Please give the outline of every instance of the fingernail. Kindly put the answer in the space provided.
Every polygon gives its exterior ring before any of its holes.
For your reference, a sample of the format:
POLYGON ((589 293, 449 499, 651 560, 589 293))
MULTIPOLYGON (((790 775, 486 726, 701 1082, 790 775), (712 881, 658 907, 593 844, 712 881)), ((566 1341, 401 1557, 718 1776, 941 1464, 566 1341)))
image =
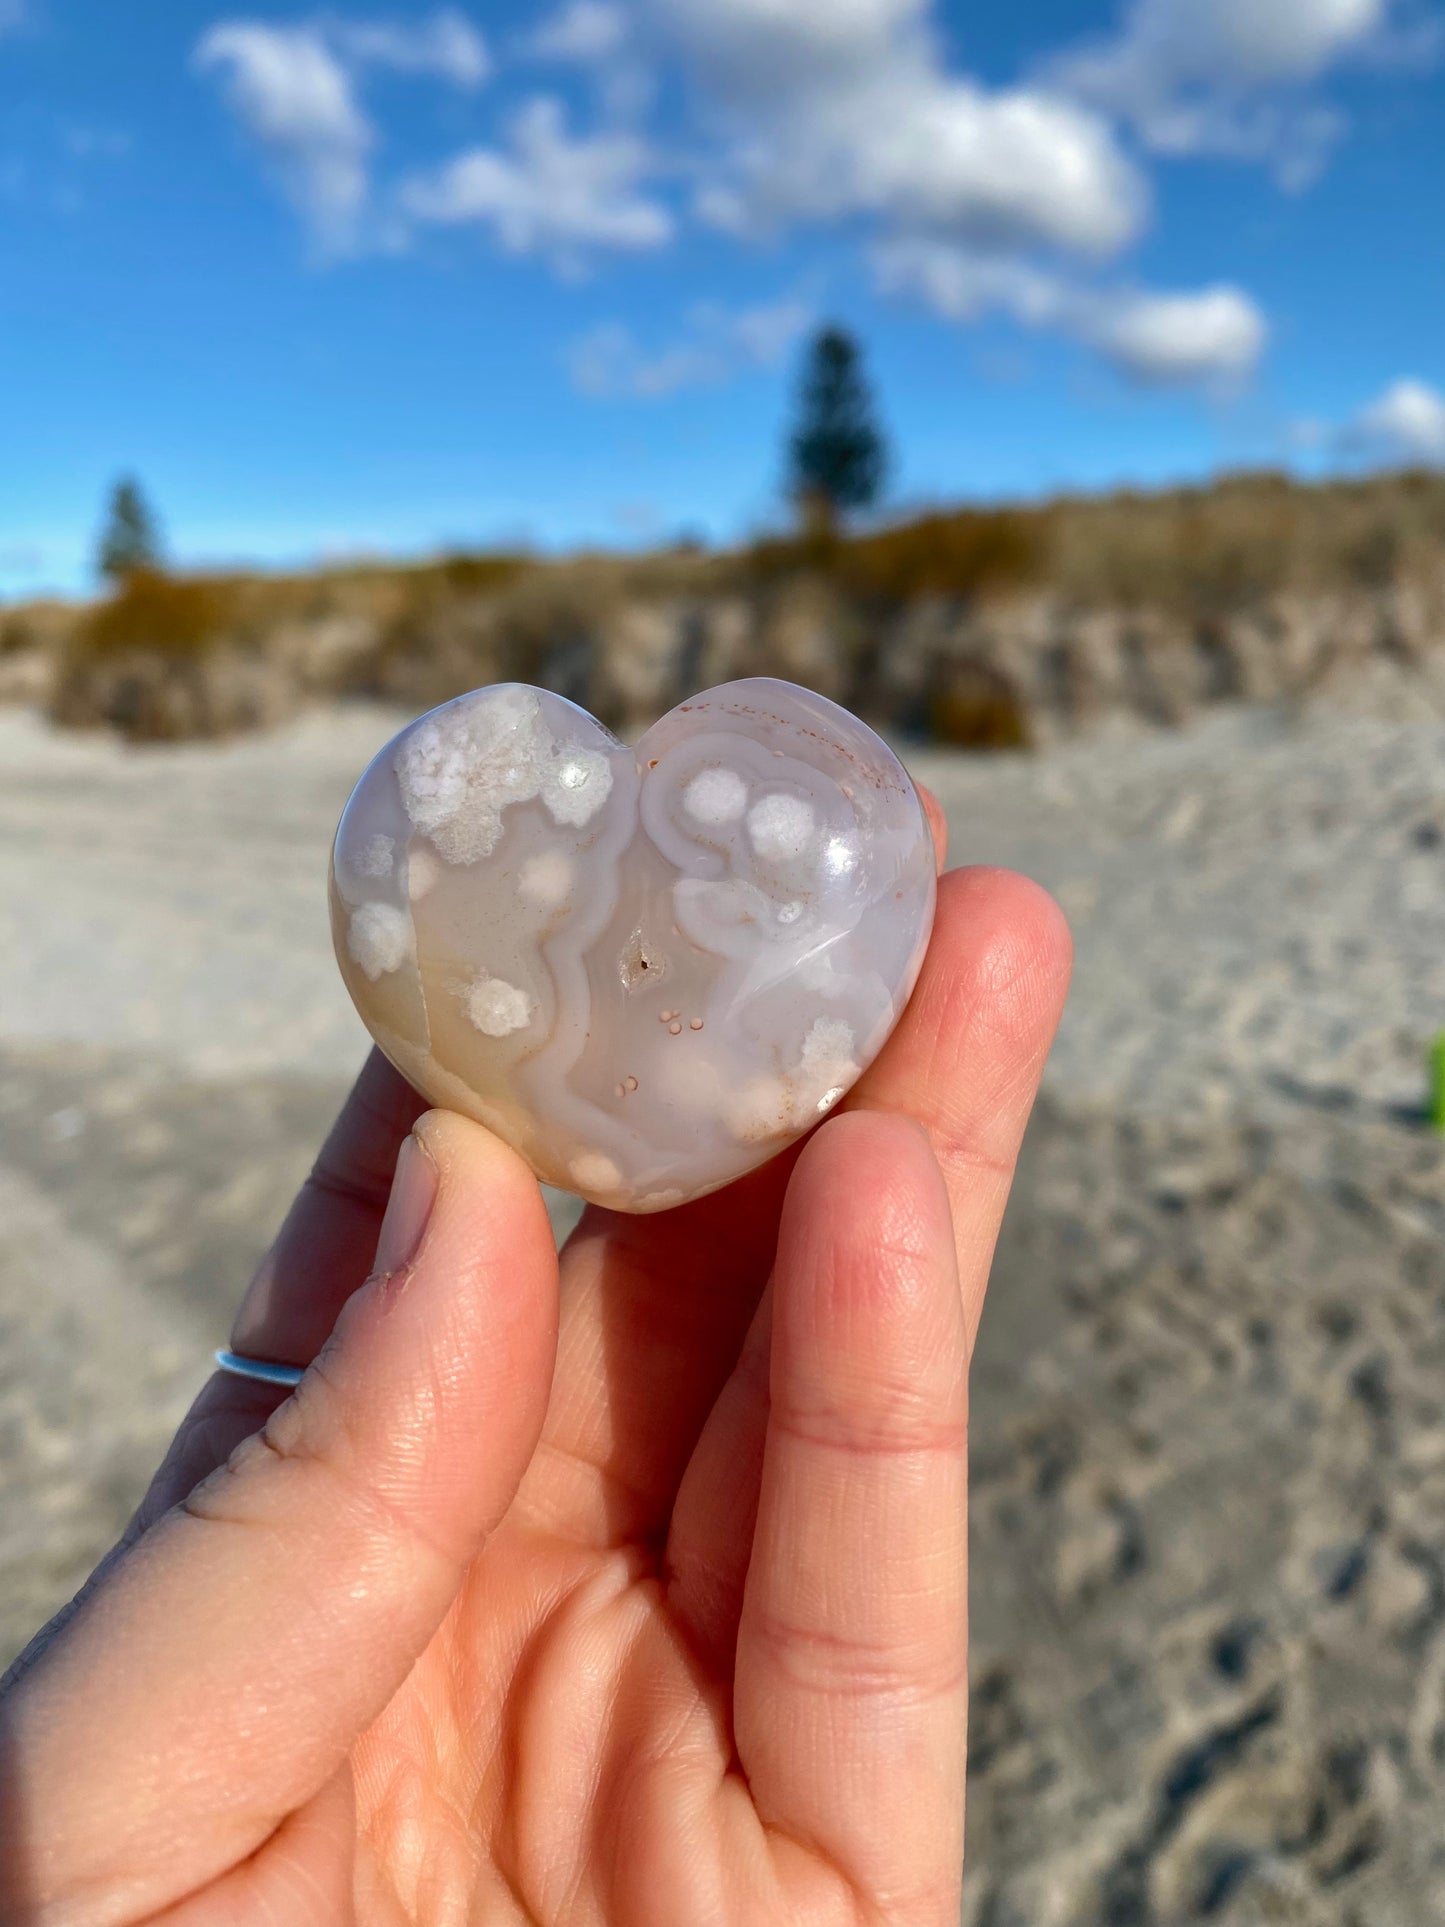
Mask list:
POLYGON ((436 1197, 438 1182, 435 1164, 415 1135, 407 1137, 399 1152, 391 1192, 379 1236, 374 1270, 384 1275, 406 1265, 414 1255, 422 1239, 436 1197))

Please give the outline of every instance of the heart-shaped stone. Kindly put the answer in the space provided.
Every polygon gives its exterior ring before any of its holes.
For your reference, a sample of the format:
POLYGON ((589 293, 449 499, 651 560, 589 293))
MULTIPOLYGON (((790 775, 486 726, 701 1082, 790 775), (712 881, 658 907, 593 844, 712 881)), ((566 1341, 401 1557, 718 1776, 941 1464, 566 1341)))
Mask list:
POLYGON ((434 710, 403 730, 368 766, 344 811, 333 851, 330 895, 336 955, 356 1006, 381 1049, 427 1099, 477 1118, 517 1148, 543 1179, 617 1209, 650 1213, 701 1196, 764 1162, 828 1113, 881 1048, 909 998, 928 942, 936 896, 932 837, 917 794, 901 764, 876 734, 826 698, 778 680, 752 679, 720 686, 676 707, 630 749, 566 699, 520 684, 485 687, 434 710))

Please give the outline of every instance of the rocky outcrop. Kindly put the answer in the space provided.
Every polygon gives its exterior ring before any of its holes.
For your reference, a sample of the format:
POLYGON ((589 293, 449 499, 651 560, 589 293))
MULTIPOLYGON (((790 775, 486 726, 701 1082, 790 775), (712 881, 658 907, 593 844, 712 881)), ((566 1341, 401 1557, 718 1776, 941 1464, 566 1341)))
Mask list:
POLYGON ((924 727, 932 699, 963 667, 986 671, 1013 692, 1036 741, 1060 740, 1119 717, 1172 726, 1220 702, 1337 699, 1345 703, 1378 684, 1381 664, 1437 714, 1445 675, 1445 575, 1443 571, 1433 594, 1415 586, 1309 597, 1287 593, 1227 613, 1186 616, 1156 609, 1119 610, 1070 607, 1048 596, 1016 597, 975 607, 926 605, 907 610, 889 624, 878 644, 877 707, 907 724, 924 727))
POLYGON ((1171 727, 1214 705, 1236 702, 1317 699, 1355 709, 1370 705, 1386 664, 1395 712, 1404 687, 1416 708, 1445 714, 1445 575, 1430 592, 1414 586, 1315 596, 1284 594, 1222 613, 1088 607, 1043 594, 968 600, 923 599, 895 609, 871 608, 823 576, 801 575, 753 593, 666 596, 502 593, 459 598, 403 618, 384 641, 370 692, 422 706, 504 675, 544 683, 629 733, 699 688, 746 674, 770 674, 806 684, 902 733, 983 746, 1057 742, 1123 719, 1171 727))
POLYGON ((57 722, 76 728, 110 727, 133 742, 161 742, 208 738, 273 727, 295 711, 301 695, 301 680, 276 661, 220 648, 197 658, 180 660, 141 649, 103 658, 78 660, 60 672, 51 699, 51 714, 57 722))
POLYGON ((654 561, 630 569, 603 559, 529 570, 486 584, 442 571, 389 578, 371 608, 356 594, 332 608, 318 586, 316 607, 219 619, 210 642, 148 646, 143 632, 98 648, 107 609, 70 616, 72 639, 39 644, 12 614, 15 692, 33 700, 54 671, 53 714, 67 724, 107 723, 131 736, 211 735, 273 722, 304 698, 331 693, 363 694, 422 709, 489 682, 520 679, 556 690, 629 735, 696 690, 744 675, 771 674, 812 687, 895 732, 970 747, 1042 746, 1124 723, 1169 728, 1219 704, 1282 701, 1392 716, 1445 715, 1445 561, 1404 578, 1322 590, 1283 589, 1225 601, 1204 595, 1113 606, 1047 590, 895 598, 866 593, 832 570, 799 568, 759 579, 716 559, 670 570, 654 561))

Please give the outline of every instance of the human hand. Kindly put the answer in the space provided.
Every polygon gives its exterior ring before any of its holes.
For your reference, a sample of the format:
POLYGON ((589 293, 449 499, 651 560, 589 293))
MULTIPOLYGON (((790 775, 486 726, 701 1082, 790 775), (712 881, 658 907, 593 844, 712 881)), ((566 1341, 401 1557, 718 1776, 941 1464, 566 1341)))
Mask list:
POLYGON ((966 1369, 1018 1145, 1067 986, 1069 941, 1055 906, 1022 878, 976 869, 944 877, 925 971, 897 1033, 840 1110, 802 1147, 725 1192, 650 1219, 589 1210, 558 1263, 536 1181, 513 1152, 468 1120, 428 1113, 395 1073, 373 1057, 241 1310, 232 1341, 242 1353, 312 1365, 294 1395, 218 1375, 200 1395, 123 1544, 18 1665, 0 1709, 0 1920, 30 1927, 523 1923, 560 1927, 955 1926, 961 1865, 966 1704, 966 1369))

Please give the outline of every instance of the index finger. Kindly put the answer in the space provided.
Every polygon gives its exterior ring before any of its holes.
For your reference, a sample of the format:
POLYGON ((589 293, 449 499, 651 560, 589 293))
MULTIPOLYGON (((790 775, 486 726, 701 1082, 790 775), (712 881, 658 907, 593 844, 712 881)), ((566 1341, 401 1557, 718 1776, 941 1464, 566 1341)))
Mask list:
POLYGON ((970 1349, 976 1334, 989 1268, 1025 1127, 1065 1002, 1072 966, 1072 943, 1063 913, 1046 891, 1018 873, 982 866, 948 873, 941 878, 933 938, 911 1001, 894 1035, 845 1101, 848 1108, 903 1114, 919 1121, 928 1132, 949 1192, 970 1349))
POLYGON ((344 1302, 365 1280, 369 1272, 400 1146, 428 1104, 375 1047, 366 1061, 284 1223, 248 1289, 233 1326, 233 1349, 248 1355, 303 1367, 309 1365, 329 1336, 344 1302))

